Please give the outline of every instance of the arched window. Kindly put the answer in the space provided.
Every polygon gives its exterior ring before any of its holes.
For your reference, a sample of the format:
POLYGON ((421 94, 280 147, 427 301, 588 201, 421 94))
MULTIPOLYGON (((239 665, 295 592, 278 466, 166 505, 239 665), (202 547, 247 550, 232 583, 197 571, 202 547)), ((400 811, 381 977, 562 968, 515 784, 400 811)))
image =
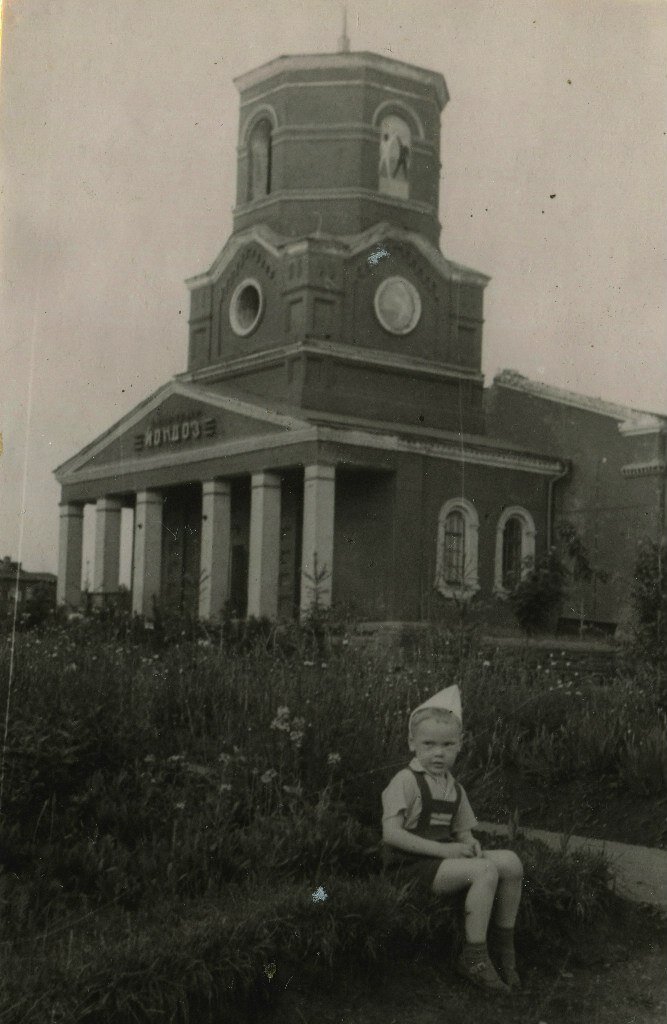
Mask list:
POLYGON ((478 573, 478 515, 473 505, 465 499, 459 498, 446 502, 441 508, 438 521, 435 586, 445 597, 470 597, 479 590, 478 573))
POLYGON ((393 114, 384 115, 379 125, 380 133, 378 172, 378 187, 380 192, 401 198, 409 198, 410 167, 412 156, 412 134, 409 125, 401 118, 393 114))
POLYGON ((268 118, 263 118, 253 126, 248 139, 248 201, 259 199, 271 193, 272 134, 272 127, 268 118))
POLYGON ((465 582, 465 520, 463 515, 460 511, 456 510, 449 513, 444 522, 444 547, 443 570, 444 581, 447 585, 460 586, 465 582))
POLYGON ((508 594, 528 572, 535 553, 535 527, 533 518, 527 510, 520 507, 509 507, 504 510, 498 521, 496 537, 495 580, 495 591, 500 594, 508 594))

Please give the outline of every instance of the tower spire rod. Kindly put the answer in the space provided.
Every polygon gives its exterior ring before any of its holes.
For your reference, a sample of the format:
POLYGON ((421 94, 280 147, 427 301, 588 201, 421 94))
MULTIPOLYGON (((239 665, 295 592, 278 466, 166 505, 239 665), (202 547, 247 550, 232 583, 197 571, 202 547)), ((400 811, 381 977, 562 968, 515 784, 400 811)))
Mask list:
POLYGON ((350 41, 347 29, 347 5, 343 3, 342 12, 342 33, 338 40, 338 51, 341 52, 346 53, 350 51, 350 41))

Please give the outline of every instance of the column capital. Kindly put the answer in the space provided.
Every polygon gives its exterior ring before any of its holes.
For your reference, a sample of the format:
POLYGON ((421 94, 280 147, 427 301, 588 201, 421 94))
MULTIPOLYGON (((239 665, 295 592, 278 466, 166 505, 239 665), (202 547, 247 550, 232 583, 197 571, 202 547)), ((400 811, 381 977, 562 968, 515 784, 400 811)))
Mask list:
POLYGON ((72 517, 73 518, 82 518, 84 513, 84 503, 59 503, 60 514, 60 518, 72 517))
POLYGON ((214 496, 227 496, 231 494, 231 481, 217 478, 202 483, 202 493, 203 497, 214 496))
POLYGON ((121 499, 108 497, 97 498, 96 505, 96 510, 101 513, 110 513, 121 512, 123 507, 121 499))
POLYGON ((251 488, 257 488, 280 489, 281 485, 281 479, 280 475, 273 472, 265 471, 262 471, 252 474, 251 481, 251 488))
POLYGON ((317 479, 331 481, 335 480, 336 470, 336 466, 328 464, 321 464, 306 465, 304 468, 304 479, 307 481, 317 479))
POLYGON ((161 491, 155 490, 145 490, 136 492, 136 496, 135 500, 137 505, 146 505, 157 504, 162 505, 163 501, 163 496, 161 491))

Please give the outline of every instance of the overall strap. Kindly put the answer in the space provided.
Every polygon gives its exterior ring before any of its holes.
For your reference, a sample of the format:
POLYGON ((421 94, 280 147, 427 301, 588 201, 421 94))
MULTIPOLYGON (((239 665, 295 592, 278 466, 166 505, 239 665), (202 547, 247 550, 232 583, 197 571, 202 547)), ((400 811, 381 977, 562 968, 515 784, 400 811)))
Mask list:
POLYGON ((428 785, 422 772, 416 772, 410 768, 415 778, 420 792, 422 806, 419 818, 415 830, 420 831, 429 826, 433 807, 434 799, 428 785))
POLYGON ((420 793, 422 805, 415 831, 422 832, 430 827, 433 812, 448 811, 451 815, 451 820, 453 821, 460 807, 462 796, 462 789, 458 782, 454 781, 455 793, 454 800, 446 801, 434 798, 423 773, 410 769, 415 777, 420 793))

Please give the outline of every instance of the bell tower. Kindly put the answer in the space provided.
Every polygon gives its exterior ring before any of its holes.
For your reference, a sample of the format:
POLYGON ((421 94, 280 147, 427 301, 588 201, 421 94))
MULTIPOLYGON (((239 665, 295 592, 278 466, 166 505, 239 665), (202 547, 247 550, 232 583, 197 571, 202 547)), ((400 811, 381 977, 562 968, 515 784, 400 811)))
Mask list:
POLYGON ((240 95, 240 115, 235 232, 262 222, 285 236, 296 237, 317 231, 341 235, 356 234, 379 222, 388 221, 407 230, 418 231, 437 245, 440 231, 438 216, 440 157, 440 114, 449 98, 443 76, 371 53, 344 53, 280 57, 236 79, 240 95))
POLYGON ((281 56, 235 80, 240 94, 236 203, 232 235, 209 271, 188 281, 192 293, 188 377, 283 403, 293 408, 392 422, 476 431, 482 430, 482 305, 486 276, 447 260, 439 249, 440 116, 449 98, 442 74, 371 53, 351 52, 344 29, 339 53, 281 56))

